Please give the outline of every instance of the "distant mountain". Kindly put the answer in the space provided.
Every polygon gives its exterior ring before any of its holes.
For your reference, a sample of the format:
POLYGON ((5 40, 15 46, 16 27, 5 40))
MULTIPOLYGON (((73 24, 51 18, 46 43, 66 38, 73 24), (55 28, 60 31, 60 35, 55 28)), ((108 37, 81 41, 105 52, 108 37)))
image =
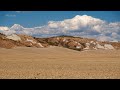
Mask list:
POLYGON ((24 30, 24 27, 18 24, 14 24, 10 29, 12 30, 19 31, 24 30))

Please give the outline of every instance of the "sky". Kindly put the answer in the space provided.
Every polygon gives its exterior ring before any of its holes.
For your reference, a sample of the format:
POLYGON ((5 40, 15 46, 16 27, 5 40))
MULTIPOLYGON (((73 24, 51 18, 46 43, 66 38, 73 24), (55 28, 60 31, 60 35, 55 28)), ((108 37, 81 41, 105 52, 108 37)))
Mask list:
POLYGON ((6 26, 10 27, 14 24, 19 24, 25 27, 33 27, 40 26, 44 25, 48 23, 48 21, 61 21, 65 19, 69 19, 72 18, 77 15, 87 15, 97 18, 108 21, 109 22, 115 22, 120 21, 120 11, 0 11, 0 26, 6 26))
POLYGON ((12 34, 13 33, 22 34, 26 34, 39 37, 48 37, 53 36, 66 35, 82 37, 90 38, 94 38, 101 41, 120 41, 120 11, 0 11, 0 32, 5 34, 8 35, 12 34))

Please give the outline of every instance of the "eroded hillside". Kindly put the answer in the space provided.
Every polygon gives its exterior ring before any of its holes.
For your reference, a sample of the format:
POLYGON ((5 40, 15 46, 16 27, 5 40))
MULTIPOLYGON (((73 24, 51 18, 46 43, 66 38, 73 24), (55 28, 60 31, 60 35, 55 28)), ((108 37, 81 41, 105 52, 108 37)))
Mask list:
POLYGON ((67 48, 80 51, 83 50, 91 50, 104 49, 102 50, 111 49, 120 49, 120 42, 104 42, 98 41, 94 39, 84 38, 80 37, 64 36, 60 36, 45 38, 38 38, 26 35, 18 34, 12 34, 8 36, 4 35, 5 34, 0 34, 0 47, 3 48, 7 48, 22 47, 30 47, 45 48, 51 46, 55 46, 67 48))

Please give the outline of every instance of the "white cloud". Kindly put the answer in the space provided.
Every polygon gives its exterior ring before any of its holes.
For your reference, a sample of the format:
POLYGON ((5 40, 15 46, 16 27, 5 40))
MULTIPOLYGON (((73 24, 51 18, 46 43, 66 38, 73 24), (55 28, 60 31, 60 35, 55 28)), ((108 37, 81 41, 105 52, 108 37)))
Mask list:
POLYGON ((14 11, 17 13, 22 13, 29 12, 33 12, 31 11, 14 11))
POLYGON ((17 33, 16 32, 15 30, 10 30, 8 27, 0 26, 0 33, 2 33, 6 35, 9 35, 13 33, 17 33))
POLYGON ((8 30, 10 31, 6 31, 0 32, 6 35, 10 35, 14 33, 16 33, 16 31, 12 30, 8 30))
POLYGON ((99 35, 97 39, 100 41, 114 41, 114 39, 108 36, 102 35, 100 37, 99 35))
POLYGON ((40 27, 29 28, 25 28, 21 26, 16 24, 17 25, 13 25, 17 27, 13 28, 11 28, 11 32, 13 31, 17 33, 27 34, 35 36, 39 36, 46 37, 50 36, 63 35, 63 34, 66 35, 78 36, 83 37, 94 38, 98 40, 105 41, 109 40, 110 41, 115 40, 113 41, 118 40, 120 41, 120 22, 113 22, 109 23, 103 20, 89 16, 85 15, 77 15, 71 19, 66 19, 62 21, 49 21, 48 24, 40 27))
POLYGON ((4 16, 11 17, 16 17, 16 15, 8 14, 7 14, 4 16))
POLYGON ((72 35, 88 37, 95 38, 99 40, 103 40, 101 41, 108 40, 113 40, 115 39, 120 40, 120 35, 118 35, 118 33, 120 34, 120 22, 113 22, 109 23, 103 20, 96 18, 94 18, 90 16, 85 15, 79 16, 81 15, 76 15, 75 17, 71 19, 67 19, 62 21, 49 21, 48 25, 50 29, 51 28, 56 30, 61 29, 61 33, 63 31, 67 31, 67 34, 72 35))
POLYGON ((117 33, 113 32, 112 32, 111 36, 114 38, 115 38, 119 35, 117 33))
POLYGON ((1 31, 5 31, 9 30, 9 28, 4 26, 1 26, 0 29, 1 31))
POLYGON ((75 17, 71 19, 67 19, 63 21, 50 21, 48 22, 48 26, 51 28, 60 28, 68 30, 76 30, 86 27, 91 26, 104 24, 105 22, 105 21, 91 17, 92 16, 82 15, 84 16, 76 15, 75 17))

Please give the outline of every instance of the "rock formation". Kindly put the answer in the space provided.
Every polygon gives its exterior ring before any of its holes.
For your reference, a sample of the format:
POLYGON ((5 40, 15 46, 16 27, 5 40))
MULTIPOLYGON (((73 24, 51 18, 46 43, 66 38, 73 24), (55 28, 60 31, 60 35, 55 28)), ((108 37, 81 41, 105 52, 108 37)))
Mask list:
POLYGON ((83 50, 95 50, 100 49, 104 50, 113 49, 111 50, 116 49, 120 49, 120 42, 101 42, 94 39, 91 39, 79 37, 65 36, 60 36, 45 38, 38 38, 26 35, 18 34, 14 34, 7 36, 3 34, 0 33, 0 47, 5 48, 23 47, 30 47, 45 48, 51 46, 57 46, 66 48, 80 51, 83 50))

